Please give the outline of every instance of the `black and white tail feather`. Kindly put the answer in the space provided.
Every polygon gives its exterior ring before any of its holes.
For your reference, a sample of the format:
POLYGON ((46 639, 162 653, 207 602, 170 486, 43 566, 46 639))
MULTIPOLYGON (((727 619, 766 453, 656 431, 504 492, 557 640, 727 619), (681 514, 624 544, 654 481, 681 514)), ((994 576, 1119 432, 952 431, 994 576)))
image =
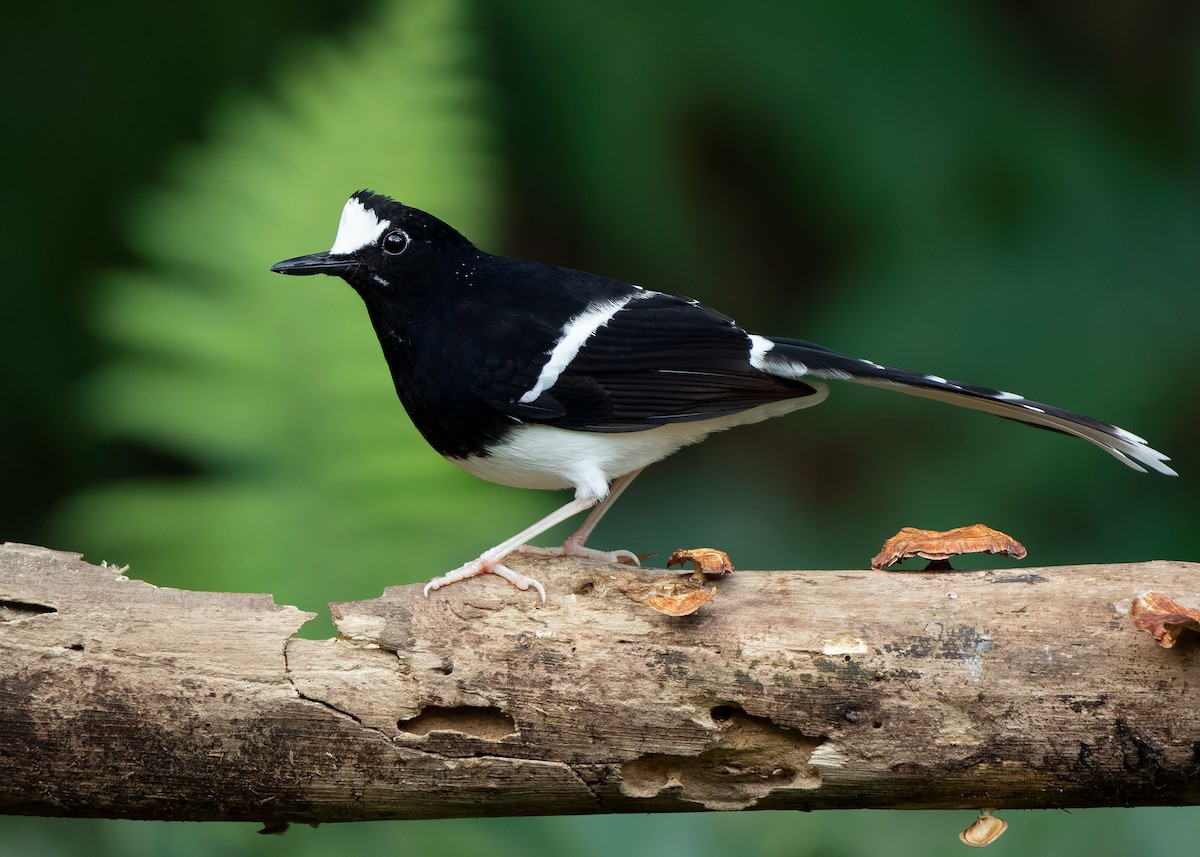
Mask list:
POLYGON ((911 395, 937 400, 1081 438, 1101 448, 1132 469, 1143 472, 1148 468, 1165 475, 1176 476, 1176 472, 1165 463, 1169 458, 1148 445, 1144 439, 1120 427, 1009 392, 960 383, 938 376, 885 366, 866 360, 849 357, 822 346, 800 340, 770 337, 752 337, 755 347, 751 358, 756 368, 768 374, 792 380, 807 378, 844 381, 892 389, 911 395))

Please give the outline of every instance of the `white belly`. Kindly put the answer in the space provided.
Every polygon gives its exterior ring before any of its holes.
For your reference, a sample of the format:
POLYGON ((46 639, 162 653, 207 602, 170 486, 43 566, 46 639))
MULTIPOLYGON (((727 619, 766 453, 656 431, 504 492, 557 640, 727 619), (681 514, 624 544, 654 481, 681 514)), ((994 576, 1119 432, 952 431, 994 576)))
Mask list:
POLYGON ((595 499, 604 497, 612 480, 666 457, 682 447, 699 441, 713 432, 756 422, 819 403, 828 393, 822 385, 817 394, 773 403, 716 419, 667 424, 647 430, 618 433, 576 431, 535 424, 518 425, 488 456, 474 456, 464 459, 447 459, 472 474, 489 481, 520 488, 543 489, 575 488, 577 496, 595 499))

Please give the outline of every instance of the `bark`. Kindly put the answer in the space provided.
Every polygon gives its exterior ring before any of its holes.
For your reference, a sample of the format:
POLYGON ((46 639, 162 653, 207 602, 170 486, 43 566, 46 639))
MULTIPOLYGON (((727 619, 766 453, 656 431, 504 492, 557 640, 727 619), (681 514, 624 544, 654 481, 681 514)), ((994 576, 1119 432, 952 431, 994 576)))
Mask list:
POLYGON ((547 605, 495 578, 478 579, 422 597, 419 586, 394 587, 378 600, 331 605, 341 638, 316 641, 293 637, 310 615, 266 596, 159 589, 68 554, 16 544, 0 548, 0 812, 44 815, 314 822, 393 818, 736 809, 1063 807, 1200 803, 1200 647, 1189 633, 1169 651, 1132 625, 1129 600, 1149 589, 1194 606, 1200 601, 1197 564, 1168 562, 945 573, 849 571, 739 572, 714 582, 718 595, 692 615, 671 618, 644 605, 647 573, 582 562, 526 558, 513 563, 546 583, 547 605))

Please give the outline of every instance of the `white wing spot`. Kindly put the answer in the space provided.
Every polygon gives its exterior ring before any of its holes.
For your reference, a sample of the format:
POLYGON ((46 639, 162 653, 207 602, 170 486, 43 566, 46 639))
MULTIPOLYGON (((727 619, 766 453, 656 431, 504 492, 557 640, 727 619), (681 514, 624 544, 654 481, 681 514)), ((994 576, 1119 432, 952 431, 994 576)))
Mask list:
POLYGON ((751 346, 749 361, 754 368, 765 372, 765 360, 766 356, 775 346, 774 342, 764 337, 757 335, 747 335, 751 346))

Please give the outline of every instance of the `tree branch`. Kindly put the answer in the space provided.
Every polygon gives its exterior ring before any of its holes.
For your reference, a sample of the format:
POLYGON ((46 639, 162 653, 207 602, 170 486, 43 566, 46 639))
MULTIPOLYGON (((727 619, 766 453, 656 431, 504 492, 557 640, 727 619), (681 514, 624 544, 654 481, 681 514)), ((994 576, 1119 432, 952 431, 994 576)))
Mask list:
POLYGON ((331 605, 341 638, 315 641, 292 637, 311 614, 273 603, 269 596, 163 590, 66 553, 8 544, 0 550, 0 813, 203 820, 309 821, 711 809, 1062 807, 1200 803, 1200 708, 1194 702, 1200 647, 1188 638, 1168 651, 1134 628, 1127 614, 1130 599, 1148 589, 1197 603, 1197 564, 1171 562, 951 573, 741 572, 717 582, 719 595, 693 615, 672 619, 627 596, 649 575, 576 561, 523 559, 519 565, 546 583, 548 604, 495 579, 478 579, 422 597, 419 586, 394 587, 379 600, 331 605))

